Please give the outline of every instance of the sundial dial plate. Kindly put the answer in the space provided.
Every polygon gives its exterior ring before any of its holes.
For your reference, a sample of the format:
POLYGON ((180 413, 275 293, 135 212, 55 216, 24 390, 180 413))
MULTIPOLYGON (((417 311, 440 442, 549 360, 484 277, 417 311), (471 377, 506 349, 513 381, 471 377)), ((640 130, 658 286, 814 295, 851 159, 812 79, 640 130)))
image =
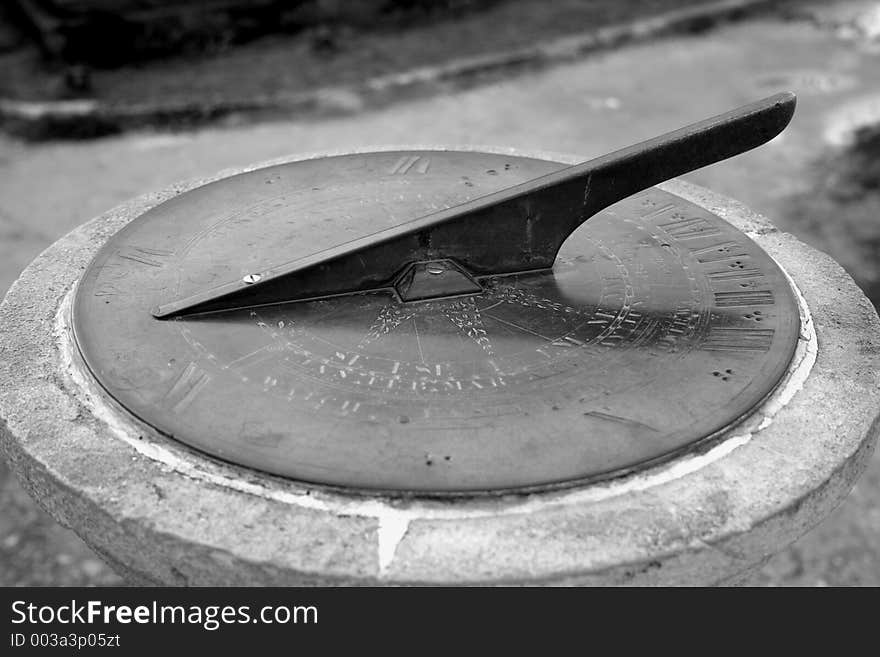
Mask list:
POLYGON ((798 310, 784 273, 756 244, 717 216, 672 194, 654 188, 613 205, 576 230, 562 247, 552 272, 480 278, 483 293, 406 304, 387 291, 157 320, 150 309, 222 281, 243 278, 266 266, 319 251, 364 234, 562 169, 552 161, 485 153, 403 151, 359 154, 300 161, 245 173, 194 189, 149 210, 107 241, 80 281, 74 305, 74 329, 78 345, 92 375, 124 408, 162 433, 214 456, 300 481, 374 491, 439 494, 494 492, 571 485, 620 474, 700 446, 741 418, 770 393, 788 367, 798 336, 798 310))

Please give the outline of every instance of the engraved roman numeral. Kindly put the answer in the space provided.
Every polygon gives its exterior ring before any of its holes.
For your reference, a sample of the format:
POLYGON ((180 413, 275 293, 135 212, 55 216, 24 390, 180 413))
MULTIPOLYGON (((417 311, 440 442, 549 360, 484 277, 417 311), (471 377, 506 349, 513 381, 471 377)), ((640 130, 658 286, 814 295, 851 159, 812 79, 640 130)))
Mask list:
POLYGON ((707 219, 696 217, 698 218, 686 218, 676 221, 658 224, 658 226, 666 231, 669 235, 678 240, 685 240, 703 237, 714 236, 720 234, 720 229, 712 225, 707 219))
POLYGON ((702 350, 713 351, 746 352, 765 352, 769 350, 773 340, 774 329, 730 328, 711 328, 701 346, 702 350))
POLYGON ((401 175, 406 174, 411 171, 416 173, 423 174, 427 173, 430 165, 430 159, 418 156, 401 156, 389 171, 390 174, 396 174, 401 175))
POLYGON ((165 259, 173 255, 172 251, 151 248, 132 246, 124 246, 115 253, 118 257, 133 261, 153 267, 161 267, 165 263, 165 259))
MULTIPOLYGON (((650 219, 658 217, 676 208, 676 204, 668 204, 655 208, 652 201, 651 204, 646 206, 649 209, 640 216, 644 219, 650 219)), ((643 202, 643 206, 647 204, 643 202)))
POLYGON ((706 275, 708 279, 720 281, 762 277, 764 276, 760 269, 752 267, 751 268, 721 270, 710 272, 706 275))
POLYGON ((93 296, 114 296, 120 294, 120 289, 112 283, 104 283, 99 285, 95 291, 93 296))
POLYGON ((702 247, 689 249, 692 254, 696 256, 697 260, 701 263, 715 262, 736 257, 742 257, 747 255, 744 249, 739 243, 730 241, 702 247))
POLYGON ((762 305, 772 305, 774 301, 772 290, 744 290, 740 291, 717 292, 714 294, 715 300, 715 306, 720 308, 762 305))
POLYGON ((203 388, 209 383, 211 377, 192 361, 183 371, 163 398, 163 403, 177 413, 184 411, 192 402, 203 388))

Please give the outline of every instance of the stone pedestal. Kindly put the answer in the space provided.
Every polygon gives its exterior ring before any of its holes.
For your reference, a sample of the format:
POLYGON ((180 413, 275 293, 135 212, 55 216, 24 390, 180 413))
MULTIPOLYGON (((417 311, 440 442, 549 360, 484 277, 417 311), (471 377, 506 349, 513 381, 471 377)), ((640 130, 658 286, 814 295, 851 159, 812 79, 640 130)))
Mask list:
MULTIPOLYGON (((704 585, 745 582, 748 572, 821 521, 847 495, 875 447, 880 409, 880 322, 872 306, 840 266, 734 201, 676 180, 662 187, 711 210, 750 236, 785 269, 799 297, 802 328, 797 352, 782 383, 754 413, 708 449, 607 482, 569 490, 472 500, 396 500, 328 491, 224 463, 157 434, 118 408, 90 377, 80 359, 70 331, 70 303, 78 277, 106 239, 145 210, 206 180, 182 184, 133 200, 81 226, 51 246, 21 274, 0 308, 0 410, 3 452, 30 493, 62 524, 71 528, 132 583, 183 585, 433 584, 704 585)), ((537 154, 563 163, 579 159, 537 154)))

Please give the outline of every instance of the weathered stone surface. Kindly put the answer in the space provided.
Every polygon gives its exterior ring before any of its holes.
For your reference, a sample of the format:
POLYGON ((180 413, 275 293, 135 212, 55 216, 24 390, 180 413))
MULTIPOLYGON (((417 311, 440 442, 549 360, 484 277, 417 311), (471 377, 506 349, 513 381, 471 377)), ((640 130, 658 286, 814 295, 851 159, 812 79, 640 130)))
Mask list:
POLYGON ((75 281, 104 240, 150 206, 205 181, 194 181, 134 200, 78 228, 54 244, 23 273, 0 308, 2 450, 27 488, 58 521, 70 527, 132 582, 174 584, 389 584, 393 583, 706 584, 734 582, 815 525, 842 500, 865 465, 876 443, 880 396, 880 323, 872 306, 838 265, 733 201, 678 181, 665 188, 715 211, 755 239, 790 274, 811 312, 815 339, 804 329, 804 347, 789 380, 750 420, 736 428, 715 448, 632 476, 582 489, 470 502, 392 501, 331 493, 218 462, 152 433, 120 413, 84 375, 71 343, 65 311, 75 281), (819 347, 811 369, 809 346, 819 347), (778 396, 790 393, 792 397, 783 405, 778 396))

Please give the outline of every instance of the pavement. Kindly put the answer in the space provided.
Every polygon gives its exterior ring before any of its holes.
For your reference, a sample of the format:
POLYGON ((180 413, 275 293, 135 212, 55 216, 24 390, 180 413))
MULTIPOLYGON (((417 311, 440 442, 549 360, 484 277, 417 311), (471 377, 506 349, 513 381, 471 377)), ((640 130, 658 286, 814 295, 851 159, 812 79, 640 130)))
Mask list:
MULTIPOLYGON (((769 10, 773 0, 557 0, 519 0, 481 3, 483 8, 459 12, 447 6, 448 12, 429 20, 410 6, 410 18, 393 30, 387 22, 369 20, 372 30, 343 23, 320 22, 295 34, 274 34, 236 46, 129 63, 113 68, 47 62, 35 46, 3 50, 0 36, 0 109, 0 128, 30 139, 73 138, 111 134, 149 125, 184 126, 206 125, 219 119, 314 118, 357 113, 408 97, 431 95, 457 87, 582 57, 586 53, 652 39, 659 35, 699 30, 769 10)), ((103 44, 94 54, 113 52, 113 45, 103 44)))
MULTIPOLYGON (((880 3, 842 1, 833 5, 798 5, 797 11, 756 17, 696 34, 670 36, 595 54, 585 58, 451 93, 393 103, 385 107, 326 119, 282 119, 256 125, 227 124, 193 131, 139 131, 92 141, 28 143, 0 136, 0 289, 5 289, 42 249, 72 228, 131 197, 185 179, 206 176, 221 169, 290 154, 390 144, 486 145, 573 153, 589 158, 787 88, 800 96, 795 119, 784 134, 760 149, 685 177, 744 202, 801 239, 825 251, 842 263, 866 291, 880 280, 875 263, 880 237, 880 178, 865 179, 866 138, 880 123, 880 3)), ((754 582, 763 585, 880 585, 880 455, 876 455, 849 497, 825 522, 766 564, 754 582)), ((4 467, 0 472, 0 585, 116 584, 121 582, 84 544, 35 507, 4 467)))

